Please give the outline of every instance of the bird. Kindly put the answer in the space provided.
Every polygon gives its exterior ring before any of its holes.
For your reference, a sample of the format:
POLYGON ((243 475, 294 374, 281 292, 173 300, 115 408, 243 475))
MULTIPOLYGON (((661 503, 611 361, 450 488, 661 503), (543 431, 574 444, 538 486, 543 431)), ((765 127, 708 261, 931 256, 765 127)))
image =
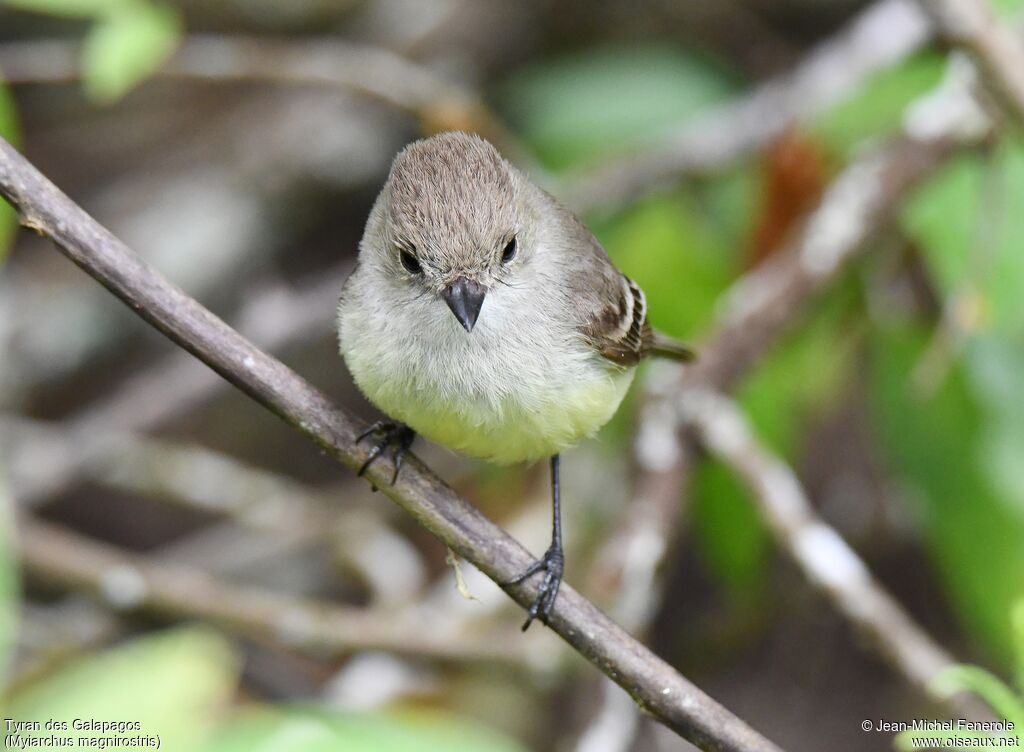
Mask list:
POLYGON ((502 464, 549 460, 552 492, 552 538, 546 553, 504 586, 520 583, 541 572, 544 576, 523 626, 524 632, 536 618, 547 625, 565 572, 560 495, 560 453, 599 430, 617 412, 641 360, 654 355, 685 362, 694 359, 693 350, 651 328, 644 291, 615 266, 597 239, 573 213, 500 155, 494 145, 477 136, 452 130, 412 142, 395 156, 388 176, 368 216, 354 268, 342 287, 337 312, 339 351, 362 395, 385 415, 357 438, 374 441, 359 475, 384 454, 392 455, 394 483, 416 435, 466 455, 502 464))

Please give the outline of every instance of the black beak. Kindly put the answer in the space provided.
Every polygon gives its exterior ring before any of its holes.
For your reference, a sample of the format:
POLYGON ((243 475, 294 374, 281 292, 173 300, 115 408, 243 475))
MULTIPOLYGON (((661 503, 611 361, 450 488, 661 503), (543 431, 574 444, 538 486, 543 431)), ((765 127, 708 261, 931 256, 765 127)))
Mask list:
POLYGON ((483 286, 474 281, 460 277, 446 287, 442 294, 447 304, 460 323, 468 332, 472 331, 484 301, 486 290, 483 286))

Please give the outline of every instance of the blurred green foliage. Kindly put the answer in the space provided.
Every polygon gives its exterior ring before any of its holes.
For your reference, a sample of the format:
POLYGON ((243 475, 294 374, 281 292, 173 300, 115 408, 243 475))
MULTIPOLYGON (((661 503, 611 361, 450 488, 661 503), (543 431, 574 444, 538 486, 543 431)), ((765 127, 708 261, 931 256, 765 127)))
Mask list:
POLYGON ((888 332, 875 340, 880 348, 893 350, 879 358, 880 424, 899 469, 920 488, 924 518, 934 559, 947 584, 949 595, 973 633, 1005 656, 1010 652, 1013 637, 1006 615, 1024 594, 1024 473, 1020 459, 1024 448, 1024 285, 1024 149, 1019 141, 1010 137, 987 154, 963 154, 946 167, 906 205, 902 225, 920 247, 926 269, 954 327, 954 362, 936 395, 915 395, 906 377, 923 355, 924 342, 932 333, 921 330, 888 332))
POLYGON ((561 169, 596 157, 613 149, 639 144, 696 114, 709 104, 723 99, 736 90, 735 83, 721 69, 702 58, 671 47, 649 46, 632 46, 590 50, 527 66, 507 82, 500 97, 504 106, 539 156, 552 168, 561 169))
MULTIPOLYGON (((376 752, 443 752, 454 749, 491 750, 495 752, 522 752, 522 746, 480 725, 439 711, 424 709, 354 714, 314 708, 279 706, 245 706, 236 709, 229 704, 237 686, 239 665, 227 641, 216 633, 200 628, 181 628, 144 637, 92 657, 86 657, 17 694, 7 702, 6 717, 29 721, 88 719, 139 722, 140 728, 125 735, 159 735, 162 749, 184 752, 311 752, 333 750, 372 750, 376 752)), ((52 733, 61 739, 115 735, 71 730, 52 733)), ((51 735, 49 730, 36 735, 51 735)))
POLYGON ((524 752, 525 748, 503 736, 480 725, 441 712, 420 710, 388 713, 351 714, 296 707, 290 708, 262 709, 245 713, 212 738, 203 752, 336 752, 340 750, 371 750, 375 752, 449 752, 453 750, 487 750, 491 752, 524 752))
POLYGON ((87 93, 96 101, 102 103, 116 101, 159 68, 178 43, 182 28, 179 13, 170 7, 145 0, 0 0, 0 4, 6 4, 16 8, 59 17, 88 20, 92 22, 84 42, 81 61, 83 79, 87 93))
MULTIPOLYGON (((0 78, 0 136, 12 143, 17 144, 19 139, 19 133, 14 103, 9 91, 0 78)), ((0 200, 0 265, 5 259, 17 225, 17 218, 13 209, 4 201, 0 200)))
MULTIPOLYGON (((237 681, 236 662, 225 640, 212 632, 198 628, 175 630, 138 639, 103 653, 85 658, 15 695, 7 704, 7 716, 23 721, 91 719, 111 721, 139 721, 142 733, 161 736, 161 748, 175 751, 194 749, 207 735, 220 714, 224 713, 237 681)), ((71 730, 54 735, 75 739, 79 734, 71 730)))
MULTIPOLYGON (((850 312, 858 303, 855 285, 846 285, 823 303, 798 332, 781 342, 738 389, 737 398, 746 412, 759 439, 790 462, 796 463, 806 447, 802 441, 814 419, 825 413, 847 386, 858 340, 848 336, 850 312)), ((737 597, 754 594, 767 583, 771 550, 770 538, 749 497, 749 490, 716 461, 705 461, 698 470, 693 490, 694 524, 700 553, 709 570, 737 597)))
POLYGON ((900 129, 905 108, 916 98, 924 94, 940 82, 945 66, 945 57, 937 52, 918 53, 900 65, 882 71, 869 78, 855 95, 829 110, 812 124, 811 132, 832 153, 841 158, 848 158, 867 141, 895 133, 900 129))
POLYGON ((1024 221, 1024 144, 1016 140, 1006 140, 989 155, 964 154, 944 169, 907 205, 904 215, 904 225, 908 232, 925 250, 924 259, 933 280, 945 300, 967 295, 966 304, 975 301, 979 326, 998 334, 1011 337, 1024 334, 1024 307, 1021 303, 1024 280, 1024 221))
POLYGON ((977 750, 990 749, 1003 744, 986 743, 980 740, 1005 739, 1015 740, 1018 748, 1024 739, 1024 644, 1024 601, 1018 601, 1012 611, 1013 652, 1012 656, 1015 686, 1011 687, 994 674, 980 667, 968 665, 953 666, 940 674, 932 684, 931 691, 940 698, 948 698, 962 692, 968 692, 978 696, 990 707, 995 718, 1013 723, 1013 730, 1009 732, 960 730, 956 728, 947 731, 922 733, 911 731, 900 732, 893 740, 896 750, 911 750, 920 749, 920 744, 915 742, 915 738, 926 736, 946 740, 951 748, 977 750), (972 740, 981 742, 971 745, 972 740))
POLYGON ((1024 517, 1009 506, 987 476, 982 453, 989 420, 976 398, 962 364, 953 364, 941 387, 929 396, 914 388, 911 375, 924 353, 931 332, 919 324, 893 322, 870 337, 873 411, 884 454, 919 502, 919 514, 937 571, 945 581, 947 592, 972 633, 1006 656, 1013 641, 1007 614, 1024 592, 1024 517))

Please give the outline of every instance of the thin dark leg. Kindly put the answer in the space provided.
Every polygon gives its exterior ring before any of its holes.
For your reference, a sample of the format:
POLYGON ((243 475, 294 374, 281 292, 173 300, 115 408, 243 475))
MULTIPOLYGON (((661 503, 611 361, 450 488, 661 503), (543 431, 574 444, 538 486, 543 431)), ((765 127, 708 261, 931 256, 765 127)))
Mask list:
POLYGON ((534 563, 521 574, 506 584, 518 584, 539 571, 545 571, 546 575, 537 595, 528 612, 528 617, 522 628, 525 632, 535 618, 539 618, 543 623, 547 623, 559 591, 564 569, 560 513, 560 459, 558 454, 550 459, 552 486, 553 514, 552 542, 550 546, 542 558, 534 563))
POLYGON ((357 475, 362 476, 370 465, 390 447, 394 468, 392 486, 396 482, 405 455, 411 447, 415 437, 415 432, 403 424, 391 421, 377 421, 357 437, 357 443, 371 436, 377 436, 377 440, 359 471, 357 475))

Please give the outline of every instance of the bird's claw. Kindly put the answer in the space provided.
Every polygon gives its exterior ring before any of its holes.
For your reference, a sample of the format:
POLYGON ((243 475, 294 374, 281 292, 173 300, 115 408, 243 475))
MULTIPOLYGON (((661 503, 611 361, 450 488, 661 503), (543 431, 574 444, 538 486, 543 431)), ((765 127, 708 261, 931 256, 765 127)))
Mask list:
POLYGON ((552 548, 547 550, 542 558, 532 564, 523 573, 504 584, 509 585, 519 584, 537 572, 544 571, 546 574, 536 597, 528 611, 528 617, 521 629, 525 632, 534 620, 539 618, 542 623, 547 624, 558 594, 564 570, 564 555, 561 548, 552 548))
POLYGON ((405 455, 410 448, 415 438, 415 432, 407 426, 396 422, 380 420, 374 423, 358 436, 356 444, 367 438, 375 435, 379 437, 358 472, 358 476, 363 476, 368 467, 390 447, 394 467, 393 476, 391 482, 392 486, 396 481, 405 455))

